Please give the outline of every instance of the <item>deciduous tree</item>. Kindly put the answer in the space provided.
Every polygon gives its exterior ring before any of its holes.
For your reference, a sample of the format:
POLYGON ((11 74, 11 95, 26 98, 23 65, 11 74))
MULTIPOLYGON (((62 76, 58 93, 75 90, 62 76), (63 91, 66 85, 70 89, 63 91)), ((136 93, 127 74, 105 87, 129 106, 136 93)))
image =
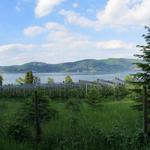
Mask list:
POLYGON ((69 84, 73 83, 73 81, 71 77, 71 75, 70 77, 69 75, 65 77, 65 79, 64 83, 69 84))

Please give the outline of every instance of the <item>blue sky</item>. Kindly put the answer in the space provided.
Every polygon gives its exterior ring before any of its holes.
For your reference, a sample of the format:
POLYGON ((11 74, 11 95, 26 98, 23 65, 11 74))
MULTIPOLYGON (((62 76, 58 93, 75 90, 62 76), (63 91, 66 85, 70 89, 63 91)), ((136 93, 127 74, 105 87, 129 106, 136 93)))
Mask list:
POLYGON ((137 44, 143 44, 145 40, 140 36, 145 33, 144 26, 150 24, 150 0, 74 0, 6 0, 1 2, 0 9, 0 65, 8 65, 21 64, 29 62, 37 61, 49 63, 56 63, 80 60, 83 59, 94 59, 117 58, 133 58, 133 54, 140 52, 136 47, 137 44))

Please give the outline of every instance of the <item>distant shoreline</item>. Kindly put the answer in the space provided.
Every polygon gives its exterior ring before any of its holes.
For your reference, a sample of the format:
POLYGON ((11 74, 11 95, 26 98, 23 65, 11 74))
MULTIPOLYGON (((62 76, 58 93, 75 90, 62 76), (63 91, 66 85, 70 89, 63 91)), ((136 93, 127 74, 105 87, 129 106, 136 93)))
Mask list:
MULTIPOLYGON (((47 83, 48 79, 48 77, 50 77, 54 79, 54 82, 59 83, 59 82, 63 82, 66 76, 69 75, 71 76, 74 82, 78 82, 80 80, 84 80, 93 81, 99 79, 110 80, 114 78, 115 77, 117 77, 121 79, 125 79, 123 78, 127 75, 136 73, 138 71, 125 71, 121 72, 109 73, 99 74, 88 74, 72 73, 35 73, 35 75, 39 77, 41 79, 41 83, 47 83)), ((24 73, 2 73, 4 74, 0 74, 3 76, 4 80, 4 84, 14 84, 16 83, 16 79, 20 78, 18 77, 22 77, 26 74, 24 73)))
MULTIPOLYGON (((64 73, 64 75, 68 74, 73 75, 98 75, 103 74, 101 75, 108 74, 120 73, 127 72, 137 72, 140 70, 126 70, 122 71, 110 72, 32 72, 35 74, 52 74, 56 75, 59 74, 63 75, 64 73)), ((27 72, 0 72, 0 74, 24 74, 27 72)))

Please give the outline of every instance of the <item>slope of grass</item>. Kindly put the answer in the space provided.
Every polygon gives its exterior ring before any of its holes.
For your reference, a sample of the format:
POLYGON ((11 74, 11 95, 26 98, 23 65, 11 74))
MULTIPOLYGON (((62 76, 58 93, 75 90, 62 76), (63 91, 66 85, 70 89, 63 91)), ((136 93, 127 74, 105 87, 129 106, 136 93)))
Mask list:
MULTIPOLYGON (((102 103, 98 106, 93 107, 86 103, 85 100, 81 100, 82 102, 80 106, 80 112, 73 112, 68 109, 65 102, 61 102, 53 100, 54 101, 50 101, 51 106, 56 109, 59 113, 59 117, 56 119, 43 124, 43 135, 44 143, 46 143, 44 149, 49 149, 49 148, 53 149, 58 146, 57 142, 62 143, 58 140, 67 141, 69 141, 68 145, 71 144, 69 150, 74 149, 74 140, 80 136, 80 143, 84 143, 83 150, 88 144, 85 142, 94 137, 91 137, 98 133, 93 133, 92 129, 98 129, 102 130, 106 133, 109 133, 117 126, 118 129, 124 131, 129 135, 135 134, 138 128, 142 128, 142 114, 130 107, 136 103, 128 99, 125 99, 121 101, 106 100, 104 99, 102 103), (54 145, 54 147, 50 147, 46 148, 46 145, 51 146, 49 145, 54 145), (66 138, 65 140, 62 138, 66 138)), ((7 134, 6 133, 8 124, 13 120, 15 116, 17 111, 22 107, 22 103, 25 99, 6 98, 4 99, 1 98, 0 101, 0 150, 8 150, 12 147, 11 149, 20 150, 28 149, 30 150, 31 148, 30 144, 18 144, 13 141, 6 138, 7 134)))
MULTIPOLYGON (((121 128, 126 128, 127 132, 132 134, 132 133, 136 132, 137 127, 138 128, 142 128, 141 113, 140 113, 137 111, 132 109, 131 106, 135 104, 133 101, 127 100, 123 100, 125 101, 119 101, 107 102, 103 102, 101 105, 94 108, 85 103, 82 104, 80 109, 81 111, 75 114, 78 116, 79 120, 79 124, 84 127, 89 126, 89 127, 93 126, 101 129, 105 131, 106 132, 110 132, 114 126, 117 126, 121 128)), ((57 103, 53 102, 52 105, 55 108, 59 111, 60 116, 58 119, 58 120, 51 122, 47 124, 49 130, 50 129, 52 128, 52 131, 55 131, 56 128, 60 130, 67 129, 67 126, 69 126, 68 120, 72 115, 69 110, 67 110, 64 103, 57 103)))

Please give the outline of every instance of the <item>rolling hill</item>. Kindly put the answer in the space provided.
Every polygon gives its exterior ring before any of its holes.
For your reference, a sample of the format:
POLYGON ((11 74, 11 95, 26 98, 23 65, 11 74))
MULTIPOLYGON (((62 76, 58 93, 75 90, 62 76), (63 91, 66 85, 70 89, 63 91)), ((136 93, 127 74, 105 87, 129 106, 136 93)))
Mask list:
POLYGON ((137 60, 133 59, 124 59, 122 58, 118 59, 114 59, 110 58, 110 59, 97 60, 93 59, 88 59, 74 62, 70 62, 57 64, 50 64, 39 62, 32 62, 21 65, 5 66, 0 66, 0 72, 11 73, 19 73, 26 72, 30 70, 31 70, 34 72, 43 73, 56 72, 60 73, 65 72, 84 73, 98 73, 96 72, 103 73, 111 73, 118 72, 135 70, 136 69, 135 65, 132 64, 135 62, 137 62, 137 60))

